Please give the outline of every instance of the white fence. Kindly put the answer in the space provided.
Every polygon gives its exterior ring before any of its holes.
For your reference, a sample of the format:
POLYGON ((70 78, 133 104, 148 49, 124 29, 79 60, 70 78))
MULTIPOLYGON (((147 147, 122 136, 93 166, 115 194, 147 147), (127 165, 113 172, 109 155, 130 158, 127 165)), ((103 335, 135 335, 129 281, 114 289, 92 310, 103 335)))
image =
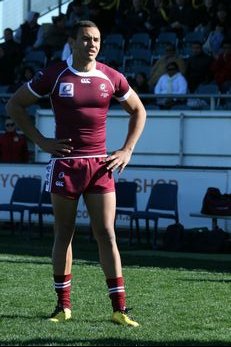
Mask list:
MULTIPOLYGON (((164 111, 147 109, 147 122, 143 133, 134 151, 131 164, 141 165, 182 166, 225 167, 231 167, 231 115, 230 111, 220 110, 213 111, 207 110, 202 111, 182 110, 176 110, 164 111)), ((107 142, 108 152, 120 148, 126 135, 129 115, 120 109, 110 109, 107 124, 107 142)), ((37 110, 36 119, 36 124, 43 134, 50 137, 54 137, 54 120, 52 110, 37 110)), ((35 162, 47 162, 49 159, 49 154, 42 152, 37 146, 35 149, 35 162)))

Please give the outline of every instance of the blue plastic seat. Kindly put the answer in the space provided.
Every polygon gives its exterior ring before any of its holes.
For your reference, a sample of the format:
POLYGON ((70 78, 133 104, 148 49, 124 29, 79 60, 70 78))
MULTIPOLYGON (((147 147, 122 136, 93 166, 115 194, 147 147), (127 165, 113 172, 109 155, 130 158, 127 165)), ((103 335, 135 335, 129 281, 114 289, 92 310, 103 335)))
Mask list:
POLYGON ((116 46, 120 48, 124 49, 125 40, 122 34, 118 33, 113 33, 115 34, 108 34, 103 41, 103 46, 111 47, 115 47, 116 46))
POLYGON ((116 217, 118 217, 118 215, 124 215, 129 217, 130 223, 130 235, 132 235, 132 229, 133 225, 132 224, 131 215, 135 212, 137 212, 137 193, 138 185, 136 182, 132 181, 119 181, 115 183, 116 199, 116 217))
POLYGON ((13 190, 11 198, 9 203, 0 204, 0 211, 4 212, 5 211, 10 213, 10 219, 12 227, 12 233, 14 233, 14 213, 20 213, 20 228, 22 231, 24 220, 24 213, 29 210, 33 206, 38 206, 41 190, 41 178, 31 177, 20 177, 17 181, 13 190))
POLYGON ((142 47, 148 49, 150 49, 151 45, 151 41, 152 42, 149 34, 144 32, 140 33, 137 33, 133 34, 131 38, 129 39, 128 46, 128 50, 135 47, 142 47))
MULTIPOLYGON (((136 222, 137 234, 139 238, 139 220, 144 219, 146 224, 147 240, 150 243, 150 231, 149 222, 152 221, 154 222, 154 232, 152 244, 152 248, 155 249, 157 248, 158 222, 160 218, 175 220, 176 224, 179 222, 178 203, 178 187, 176 184, 164 183, 156 183, 152 187, 148 201, 146 207, 144 211, 139 210, 135 212, 131 215, 131 223, 136 222)), ((131 227, 131 231, 134 229, 131 227)), ((131 236, 131 242, 132 240, 132 234, 131 236)))
POLYGON ((157 37, 155 43, 157 45, 164 45, 168 43, 172 43, 175 46, 177 46, 178 41, 177 34, 174 32, 161 32, 157 37))
POLYGON ((43 222, 43 215, 53 215, 53 208, 51 200, 51 193, 46 191, 45 188, 45 184, 44 182, 43 188, 41 192, 38 205, 34 206, 32 206, 29 210, 29 231, 31 231, 32 220, 31 219, 33 218, 31 218, 33 214, 38 215, 39 225, 39 230, 41 239, 43 236, 44 223, 43 222))

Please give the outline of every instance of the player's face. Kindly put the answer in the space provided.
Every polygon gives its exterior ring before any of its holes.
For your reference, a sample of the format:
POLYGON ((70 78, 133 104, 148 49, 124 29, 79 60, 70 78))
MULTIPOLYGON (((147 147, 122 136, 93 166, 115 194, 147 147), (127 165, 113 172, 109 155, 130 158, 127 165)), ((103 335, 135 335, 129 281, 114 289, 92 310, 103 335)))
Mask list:
POLYGON ((75 51, 82 60, 90 61, 94 61, 100 49, 100 33, 98 29, 94 27, 84 27, 79 30, 75 43, 73 48, 77 50, 75 51))

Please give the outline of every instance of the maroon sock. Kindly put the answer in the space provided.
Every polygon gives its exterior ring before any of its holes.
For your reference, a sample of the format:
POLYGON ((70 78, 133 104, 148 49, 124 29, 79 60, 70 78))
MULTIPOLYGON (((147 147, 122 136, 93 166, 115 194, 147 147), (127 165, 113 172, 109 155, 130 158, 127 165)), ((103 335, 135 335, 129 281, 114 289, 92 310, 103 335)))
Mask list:
POLYGON ((66 275, 54 275, 54 284, 55 290, 57 294, 58 298, 58 306, 64 308, 71 308, 71 303, 70 299, 71 291, 71 281, 72 275, 70 274, 66 275))
POLYGON ((119 278, 108 279, 106 280, 109 292, 109 297, 110 297, 114 313, 116 311, 125 311, 126 307, 126 298, 124 285, 124 281, 123 277, 117 277, 119 278))

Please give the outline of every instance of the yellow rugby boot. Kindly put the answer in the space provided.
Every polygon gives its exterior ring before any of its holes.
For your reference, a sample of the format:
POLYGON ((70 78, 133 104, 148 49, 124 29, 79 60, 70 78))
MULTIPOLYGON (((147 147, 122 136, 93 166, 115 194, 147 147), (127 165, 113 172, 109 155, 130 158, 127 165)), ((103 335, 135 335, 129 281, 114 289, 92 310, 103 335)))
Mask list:
POLYGON ((54 311, 49 319, 49 321, 57 323, 66 321, 70 319, 71 319, 71 310, 68 308, 64 308, 56 307, 55 311, 54 311))
POLYGON ((127 315, 125 310, 125 312, 115 311, 117 312, 113 312, 112 319, 113 322, 124 326, 128 326, 137 327, 139 326, 138 322, 135 321, 128 317, 128 315, 127 315))

